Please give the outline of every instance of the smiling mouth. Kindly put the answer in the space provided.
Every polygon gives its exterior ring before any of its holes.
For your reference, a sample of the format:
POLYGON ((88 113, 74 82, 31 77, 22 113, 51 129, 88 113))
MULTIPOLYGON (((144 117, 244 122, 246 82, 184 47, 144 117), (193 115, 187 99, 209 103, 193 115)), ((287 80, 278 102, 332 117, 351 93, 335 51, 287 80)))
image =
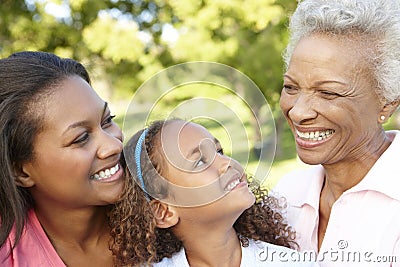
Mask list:
POLYGON ((237 186, 241 183, 246 180, 246 178, 242 178, 247 176, 245 175, 244 175, 241 177, 238 177, 232 180, 225 186, 224 191, 229 192, 231 191, 237 186))
POLYGON ((238 179, 236 179, 232 181, 223 189, 226 191, 230 191, 237 186, 240 182, 240 180, 238 179))
POLYGON ((332 129, 320 131, 302 132, 296 129, 296 133, 300 139, 307 141, 320 141, 326 139, 332 135, 334 134, 335 130, 332 129))
POLYGON ((115 166, 107 169, 102 170, 95 174, 90 176, 90 179, 97 180, 101 180, 109 178, 116 173, 119 169, 119 164, 118 162, 115 166))

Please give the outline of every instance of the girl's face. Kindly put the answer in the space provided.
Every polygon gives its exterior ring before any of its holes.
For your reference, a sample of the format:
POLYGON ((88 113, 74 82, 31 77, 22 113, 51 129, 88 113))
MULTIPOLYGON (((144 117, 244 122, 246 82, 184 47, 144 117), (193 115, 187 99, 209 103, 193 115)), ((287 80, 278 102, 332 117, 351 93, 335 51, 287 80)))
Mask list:
POLYGON ((29 187, 38 209, 42 205, 54 205, 64 209, 103 205, 115 202, 124 186, 122 171, 119 165, 120 154, 122 150, 122 133, 118 126, 113 122, 108 105, 95 92, 88 83, 78 76, 74 76, 66 79, 56 88, 54 93, 43 100, 44 112, 40 115, 44 116, 43 129, 36 137, 34 143, 34 160, 23 165, 23 186, 29 187))
POLYGON ((246 176, 243 169, 239 163, 225 155, 219 142, 203 127, 194 123, 190 123, 181 121, 174 121, 164 126, 161 132, 161 137, 162 151, 167 167, 163 173, 168 181, 175 186, 170 186, 168 190, 178 204, 182 203, 182 206, 190 206, 186 203, 193 203, 193 206, 202 206, 195 208, 191 207, 185 208, 181 208, 181 216, 184 209, 187 215, 198 217, 201 209, 201 218, 217 219, 229 212, 233 213, 235 217, 239 215, 253 204, 256 199, 248 187, 246 176))

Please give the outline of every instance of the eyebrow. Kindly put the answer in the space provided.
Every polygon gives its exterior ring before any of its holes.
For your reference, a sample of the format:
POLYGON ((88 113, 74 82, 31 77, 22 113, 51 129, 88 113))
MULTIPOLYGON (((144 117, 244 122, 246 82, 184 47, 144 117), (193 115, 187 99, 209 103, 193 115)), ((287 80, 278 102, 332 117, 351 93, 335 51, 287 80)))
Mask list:
POLYGON ((346 85, 346 83, 340 81, 334 80, 328 80, 324 81, 316 81, 315 84, 317 86, 323 85, 329 83, 334 83, 342 85, 346 85))
MULTIPOLYGON (((330 83, 334 83, 339 84, 346 86, 347 84, 343 82, 336 80, 324 80, 320 81, 315 81, 313 86, 320 86, 324 84, 330 83)), ((283 77, 285 77, 291 80, 292 82, 297 83, 290 75, 286 74, 284 74, 283 77)))
MULTIPOLYGON (((82 121, 79 121, 72 124, 68 126, 66 130, 62 133, 64 134, 70 130, 76 128, 84 126, 88 124, 88 121, 86 120, 82 121)), ((108 103, 106 102, 104 102, 104 108, 103 106, 102 116, 104 115, 108 106, 108 103)))
POLYGON ((295 80, 290 76, 291 75, 285 74, 283 75, 284 79, 285 77, 293 81, 295 80))

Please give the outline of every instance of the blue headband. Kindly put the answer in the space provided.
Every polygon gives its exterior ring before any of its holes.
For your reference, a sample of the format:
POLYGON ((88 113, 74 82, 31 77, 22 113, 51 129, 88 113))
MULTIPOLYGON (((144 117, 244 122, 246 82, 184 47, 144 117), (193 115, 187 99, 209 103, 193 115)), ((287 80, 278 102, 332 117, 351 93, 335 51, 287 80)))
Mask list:
POLYGON ((140 184, 142 188, 145 193, 145 196, 148 202, 150 199, 146 190, 142 174, 141 163, 141 156, 142 146, 145 138, 146 132, 147 134, 148 129, 145 129, 140 136, 137 142, 137 144, 135 150, 136 171, 140 184))

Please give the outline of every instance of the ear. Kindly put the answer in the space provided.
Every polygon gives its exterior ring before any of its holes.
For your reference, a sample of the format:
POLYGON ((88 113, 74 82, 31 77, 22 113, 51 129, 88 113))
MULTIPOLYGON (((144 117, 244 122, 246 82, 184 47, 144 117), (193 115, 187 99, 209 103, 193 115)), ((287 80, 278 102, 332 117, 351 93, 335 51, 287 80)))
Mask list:
POLYGON ((29 166, 28 168, 27 164, 22 164, 22 166, 18 166, 14 167, 14 172, 15 182, 17 186, 28 188, 34 186, 35 184, 34 180, 33 180, 29 174, 29 166))
POLYGON ((386 122, 389 117, 394 113, 399 106, 400 102, 400 98, 396 100, 385 104, 382 109, 379 115, 378 121, 381 123, 382 123, 386 122))
POLYGON ((169 228, 177 224, 179 220, 179 216, 177 211, 175 207, 157 200, 152 200, 150 203, 156 222, 158 228, 169 228))

